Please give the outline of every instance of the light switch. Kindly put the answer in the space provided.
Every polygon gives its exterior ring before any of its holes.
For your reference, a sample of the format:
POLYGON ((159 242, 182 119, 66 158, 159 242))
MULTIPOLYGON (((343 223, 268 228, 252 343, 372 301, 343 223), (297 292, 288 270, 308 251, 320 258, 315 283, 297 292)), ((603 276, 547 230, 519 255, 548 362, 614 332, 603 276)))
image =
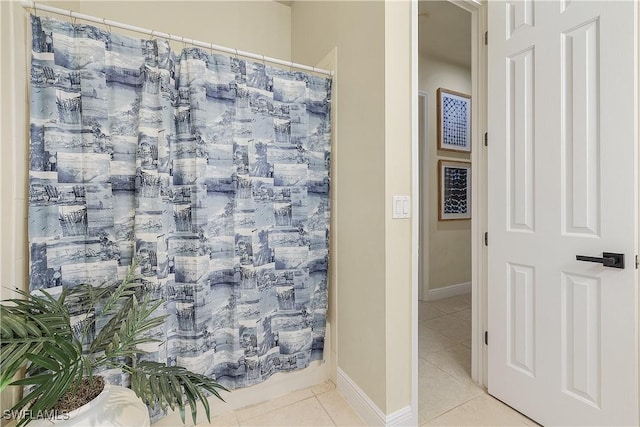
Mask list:
POLYGON ((392 219, 405 219, 410 218, 410 196, 393 196, 392 201, 392 219))

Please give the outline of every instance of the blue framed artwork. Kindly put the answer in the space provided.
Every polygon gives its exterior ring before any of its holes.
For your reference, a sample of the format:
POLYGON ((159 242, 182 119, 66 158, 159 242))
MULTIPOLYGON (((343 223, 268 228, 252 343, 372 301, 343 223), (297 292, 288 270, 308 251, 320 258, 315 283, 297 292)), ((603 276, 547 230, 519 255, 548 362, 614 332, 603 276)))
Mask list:
POLYGON ((438 139, 438 150, 444 150, 466 152, 471 152, 471 96, 442 88, 437 89, 438 139))
POLYGON ((438 165, 438 191, 439 209, 438 218, 440 221, 449 220, 466 220, 471 218, 471 163, 445 160, 439 160, 438 165))

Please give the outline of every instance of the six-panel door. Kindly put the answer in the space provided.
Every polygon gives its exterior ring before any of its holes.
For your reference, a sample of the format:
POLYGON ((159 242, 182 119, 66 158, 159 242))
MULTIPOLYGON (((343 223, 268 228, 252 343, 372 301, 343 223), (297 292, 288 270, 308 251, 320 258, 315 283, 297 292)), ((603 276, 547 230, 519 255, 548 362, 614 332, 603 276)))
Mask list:
POLYGON ((633 260, 637 250, 638 193, 637 164, 638 75, 637 56, 637 1, 524 1, 488 1, 489 35, 489 183, 489 301, 488 314, 490 337, 488 375, 489 393, 545 425, 638 425, 637 273, 633 260), (600 257, 603 252, 623 252, 627 259, 626 269, 607 268, 601 264, 576 261, 576 254, 600 257))

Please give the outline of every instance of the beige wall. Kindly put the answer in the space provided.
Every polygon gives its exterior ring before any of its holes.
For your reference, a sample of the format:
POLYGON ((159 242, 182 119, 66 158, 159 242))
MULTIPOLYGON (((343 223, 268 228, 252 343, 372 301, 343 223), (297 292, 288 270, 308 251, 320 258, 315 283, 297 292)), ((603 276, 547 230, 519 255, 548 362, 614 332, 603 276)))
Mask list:
POLYGON ((384 408, 386 400, 385 350, 385 177, 384 38, 384 2, 305 1, 292 4, 292 59, 299 63, 316 64, 336 46, 338 70, 335 85, 339 95, 334 105, 337 110, 337 118, 333 129, 336 139, 333 155, 337 157, 334 213, 337 217, 337 314, 338 323, 337 340, 337 364, 380 408, 384 408))
POLYGON ((387 1, 385 8, 385 138, 385 207, 386 289, 386 334, 387 414, 401 409, 411 403, 411 385, 412 265, 412 228, 410 219, 391 219, 391 201, 393 195, 412 195, 412 98, 417 95, 411 91, 411 9, 409 1, 387 1))
POLYGON ((291 7, 271 1, 159 1, 155 0, 137 1, 114 1, 83 0, 74 2, 60 1, 55 2, 55 6, 67 9, 67 3, 75 3, 80 5, 74 9, 78 12, 193 39, 282 59, 289 60, 291 51, 291 7))
POLYGON ((411 220, 391 220, 391 195, 411 195, 410 76, 410 2, 306 1, 292 4, 292 60, 314 65, 333 48, 337 47, 337 115, 334 130, 337 142, 333 152, 337 157, 335 189, 336 193, 337 237, 337 315, 338 323, 337 342, 338 366, 386 415, 411 404, 411 220))
MULTIPOLYGON (((26 49, 21 49, 26 43, 26 21, 24 12, 19 3, 0 1, 0 86, 0 178, 2 182, 0 189, 0 257, 0 300, 16 296, 10 288, 26 289, 27 283, 27 261, 28 257, 26 236, 27 160, 27 143, 26 65, 26 49)), ((0 397, 0 410, 9 409, 18 396, 17 388, 4 389, 0 397)), ((4 425, 8 421, 3 419, 0 424, 4 425)))
POLYGON ((2 201, 0 208, 0 254, 2 261, 0 265, 0 295, 3 299, 13 295, 9 288, 15 287, 24 289, 27 277, 26 263, 27 257, 26 232, 26 208, 27 186, 26 182, 27 132, 26 118, 28 113, 26 102, 26 50, 15 46, 24 46, 26 42, 26 22, 22 8, 19 3, 7 2, 0 2, 0 48, 3 53, 0 57, 0 173, 3 184, 0 188, 0 197, 2 201))
MULTIPOLYGON (((428 251, 421 251, 423 265, 428 265, 428 277, 424 277, 422 282, 423 298, 427 297, 428 290, 470 282, 471 278, 471 221, 438 221, 437 165, 439 159, 470 160, 470 154, 437 150, 437 89, 441 87, 468 94, 471 94, 471 69, 444 62, 436 58, 421 56, 419 60, 419 90, 428 92, 427 116, 428 120, 427 132, 428 184, 422 188, 422 196, 425 202, 428 200, 428 209, 422 210, 428 214, 423 226, 427 233, 423 233, 420 247, 428 247, 428 251)), ((481 142, 472 141, 472 149, 481 142)), ((425 159, 423 152, 421 160, 425 159)), ((422 206, 426 209, 426 202, 422 206)))

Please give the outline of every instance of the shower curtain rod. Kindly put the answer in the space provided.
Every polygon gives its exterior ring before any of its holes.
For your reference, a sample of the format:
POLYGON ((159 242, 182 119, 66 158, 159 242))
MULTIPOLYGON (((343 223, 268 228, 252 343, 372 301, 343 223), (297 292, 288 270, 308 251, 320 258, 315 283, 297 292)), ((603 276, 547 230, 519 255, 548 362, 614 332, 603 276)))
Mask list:
POLYGON ((209 49, 266 62, 326 75, 333 76, 333 71, 318 68, 257 54, 232 48, 221 46, 167 33, 157 31, 96 17, 68 10, 37 3, 31 0, 22 0, 22 6, 26 9, 33 9, 37 12, 39 10, 53 13, 109 26, 149 35, 156 37, 167 39, 209 49))

